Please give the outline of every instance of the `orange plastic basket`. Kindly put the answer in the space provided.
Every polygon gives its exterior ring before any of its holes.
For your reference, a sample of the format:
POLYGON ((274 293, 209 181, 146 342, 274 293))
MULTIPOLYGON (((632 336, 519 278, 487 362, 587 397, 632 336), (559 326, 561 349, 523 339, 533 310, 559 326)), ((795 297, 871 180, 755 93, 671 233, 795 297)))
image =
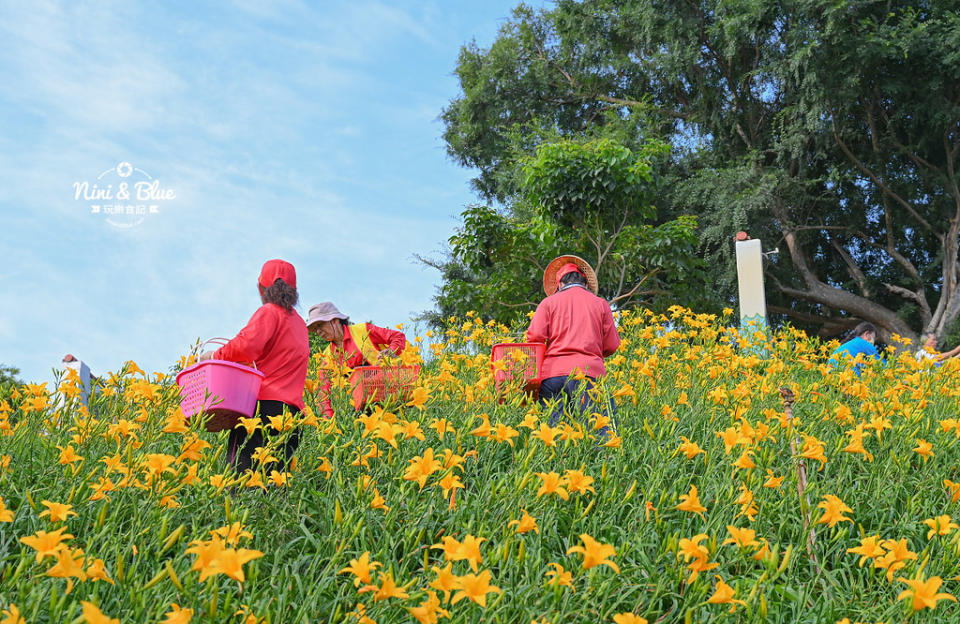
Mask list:
POLYGON ((371 403, 381 403, 387 401, 406 403, 412 399, 412 395, 420 370, 420 366, 408 366, 384 368, 373 366, 356 367, 350 377, 354 408, 359 410, 371 403))
POLYGON ((493 372, 496 392, 500 393, 505 386, 518 382, 529 392, 536 392, 539 386, 545 351, 545 345, 541 343, 502 343, 493 346, 491 354, 491 365, 493 372), (504 364, 495 364, 502 361, 504 364))

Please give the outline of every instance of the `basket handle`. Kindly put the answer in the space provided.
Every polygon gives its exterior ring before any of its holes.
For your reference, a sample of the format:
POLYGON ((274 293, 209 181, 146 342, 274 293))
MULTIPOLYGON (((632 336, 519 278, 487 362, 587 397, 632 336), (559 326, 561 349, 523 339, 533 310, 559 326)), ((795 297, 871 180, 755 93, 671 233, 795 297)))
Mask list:
MULTIPOLYGON (((200 351, 205 346, 209 344, 215 344, 221 346, 225 346, 229 341, 229 339, 221 337, 213 337, 201 343, 199 347, 200 351)), ((250 361, 253 366, 254 370, 258 370, 255 361, 250 361)))
POLYGON ((219 337, 213 337, 201 343, 200 346, 201 349, 208 344, 216 344, 220 346, 226 345, 230 340, 225 338, 219 337))

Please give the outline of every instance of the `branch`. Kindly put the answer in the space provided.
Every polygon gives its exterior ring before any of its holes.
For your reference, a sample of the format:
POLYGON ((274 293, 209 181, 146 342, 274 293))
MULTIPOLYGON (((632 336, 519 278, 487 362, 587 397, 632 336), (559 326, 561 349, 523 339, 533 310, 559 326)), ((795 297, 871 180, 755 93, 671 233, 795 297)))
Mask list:
MULTIPOLYGON (((594 266, 596 272, 599 272, 602 264, 602 252, 600 242, 598 238, 594 238, 590 233, 587 228, 584 228, 584 235, 588 240, 589 242, 593 244, 596 252, 598 261, 596 263, 595 268, 594 266)), ((598 231, 599 229, 599 223, 598 225, 598 231)))
MULTIPOLYGON (((897 139, 895 132, 890 131, 888 134, 891 140, 897 148, 919 167, 925 167, 932 170, 942 177, 945 177, 944 171, 907 147, 897 139)), ((946 141, 949 136, 950 128, 958 122, 958 118, 954 118, 945 125, 946 129, 944 134, 946 153, 949 155, 950 151, 946 141)), ((890 125, 890 118, 886 111, 881 106, 880 113, 889 128, 890 125)))
MULTIPOLYGON (((572 91, 572 95, 580 101, 591 98, 610 104, 631 108, 652 109, 667 116, 679 119, 689 119, 692 115, 657 106, 643 101, 617 97, 598 93, 588 94, 580 91, 580 86, 575 78, 556 62, 547 56, 542 46, 538 42, 534 44, 538 58, 554 69, 562 76, 572 91)), ((550 84, 558 88, 558 85, 550 84)))
POLYGON ((850 231, 850 226, 838 226, 816 225, 806 225, 808 226, 797 225, 792 228, 793 231, 805 231, 809 230, 818 231, 829 231, 833 230, 844 231, 850 231))
MULTIPOLYGON (((702 39, 701 43, 706 49, 712 57, 721 72, 729 90, 734 103, 734 113, 747 113, 742 103, 736 84, 730 72, 730 68, 725 65, 721 56, 708 41, 702 39)), ((735 124, 736 131, 749 149, 753 149, 753 144, 747 136, 738 120, 735 124)))
POLYGON ((879 304, 844 290, 824 284, 812 290, 802 290, 780 284, 779 288, 785 295, 806 301, 845 311, 871 322, 890 333, 897 333, 903 336, 914 337, 915 333, 907 323, 890 310, 879 304))
MULTIPOLYGON (((626 225, 629 215, 629 211, 624 209, 624 214, 620 224, 612 234, 604 250, 598 255, 597 264, 597 271, 599 267, 604 261, 626 225)), ((602 225, 598 214, 597 219, 597 229, 602 231, 602 225)))
POLYGON ((870 321, 886 330, 906 336, 915 335, 909 325, 892 311, 869 299, 830 285, 819 279, 810 268, 797 239, 786 218, 786 210, 779 201, 774 201, 771 209, 776 219, 780 221, 783 234, 792 262, 800 273, 806 285, 807 291, 782 284, 771 274, 780 291, 788 296, 848 312, 870 321))
POLYGON ((942 177, 944 177, 944 172, 938 167, 934 165, 908 148, 898 140, 891 131, 891 140, 897 148, 920 168, 926 168, 930 169, 942 177))
MULTIPOLYGON (((634 297, 636 296, 670 295, 669 291, 665 290, 661 288, 652 288, 654 289, 645 290, 632 293, 634 297)), ((608 302, 612 305, 626 296, 622 295, 614 299, 612 299, 608 302)))
MULTIPOLYGON (((791 231, 812 230, 847 230, 873 248, 884 251, 906 270, 906 271, 921 287, 924 281, 919 272, 910 260, 897 251, 893 237, 893 225, 886 194, 884 197, 884 214, 886 222, 886 245, 882 246, 876 243, 873 239, 862 232, 850 230, 850 228, 841 226, 794 226, 791 231)), ((840 140, 834 122, 833 126, 835 138, 850 158, 857 162, 850 151, 845 148, 845 144, 840 140)), ((908 205, 908 210, 912 210, 908 205)))
POLYGON ((497 304, 508 308, 532 307, 536 308, 538 304, 537 302, 508 303, 501 301, 496 301, 497 304))
POLYGON ((771 305, 767 308, 769 312, 781 314, 791 317, 806 323, 816 324, 820 324, 821 328, 818 333, 822 336, 832 336, 840 334, 843 330, 851 329, 859 323, 859 319, 848 317, 832 317, 810 314, 778 306, 771 305))
POLYGON ((771 209, 776 220, 780 221, 780 228, 792 262, 797 268, 807 286, 811 287, 821 282, 810 269, 793 227, 789 222, 786 211, 779 200, 777 198, 773 203, 771 209))
POLYGON ((614 97, 603 94, 594 94, 591 97, 603 102, 610 104, 632 108, 641 108, 645 110, 653 109, 662 114, 673 118, 686 120, 691 118, 690 114, 680 112, 657 106, 646 102, 614 97))
POLYGON ((916 302, 921 308, 923 312, 923 324, 927 325, 931 318, 932 314, 928 303, 925 296, 921 296, 920 292, 915 292, 903 287, 883 282, 883 286, 887 288, 890 292, 898 295, 906 299, 916 302))
POLYGON ((830 238, 829 241, 831 245, 841 258, 846 265, 849 274, 856 282, 860 289, 863 296, 867 298, 871 298, 871 294, 866 276, 848 251, 834 238, 830 238))
POLYGON ((417 261, 429 267, 442 271, 444 267, 443 266, 442 261, 430 259, 414 252, 413 256, 417 261))
POLYGON ((855 236, 859 238, 866 244, 878 250, 886 252, 889 255, 904 268, 911 277, 919 284, 925 283, 919 272, 911 261, 897 251, 888 236, 887 246, 877 244, 871 237, 858 230, 850 232, 855 236))
POLYGON ((626 275, 627 265, 625 259, 621 264, 620 270, 620 274, 619 278, 616 292, 621 292, 622 290, 626 275))
POLYGON ((644 291, 641 293, 637 293, 637 290, 651 277, 661 270, 658 268, 652 271, 642 278, 629 292, 615 296, 610 302, 611 304, 621 300, 622 299, 626 299, 636 294, 651 294, 660 289, 655 289, 651 291, 644 291))
POLYGON ((526 256, 527 261, 531 263, 534 266, 536 266, 539 272, 542 273, 545 271, 545 266, 540 263, 540 258, 532 253, 528 253, 526 256))
POLYGON ((834 138, 838 145, 854 166, 870 179, 883 193, 891 198, 906 209, 920 224, 932 233, 943 243, 943 235, 938 232, 907 202, 891 189, 855 156, 847 144, 840 138, 835 119, 835 113, 831 111, 834 138))

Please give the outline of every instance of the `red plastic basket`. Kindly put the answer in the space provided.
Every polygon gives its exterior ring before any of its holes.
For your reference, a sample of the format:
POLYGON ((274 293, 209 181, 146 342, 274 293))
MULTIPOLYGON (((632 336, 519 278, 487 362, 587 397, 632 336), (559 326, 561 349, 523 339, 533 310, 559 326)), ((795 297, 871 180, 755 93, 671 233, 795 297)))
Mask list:
POLYGON ((412 399, 412 395, 420 370, 420 366, 409 366, 382 368, 374 366, 355 367, 350 378, 350 384, 352 388, 353 403, 354 409, 361 409, 370 403, 380 403, 388 400, 405 403, 412 399))
POLYGON ((541 343, 505 343, 493 345, 491 355, 491 365, 494 377, 495 389, 498 393, 507 385, 520 381, 527 392, 535 392, 539 387, 545 351, 545 345, 541 343), (501 366, 493 364, 502 360, 505 364, 501 366))
POLYGON ((181 409, 188 421, 199 414, 207 413, 212 416, 206 421, 206 430, 212 432, 233 428, 241 416, 250 417, 255 413, 258 393, 264 376, 262 372, 236 363, 222 360, 205 360, 185 369, 178 374, 176 380, 181 392, 181 409))

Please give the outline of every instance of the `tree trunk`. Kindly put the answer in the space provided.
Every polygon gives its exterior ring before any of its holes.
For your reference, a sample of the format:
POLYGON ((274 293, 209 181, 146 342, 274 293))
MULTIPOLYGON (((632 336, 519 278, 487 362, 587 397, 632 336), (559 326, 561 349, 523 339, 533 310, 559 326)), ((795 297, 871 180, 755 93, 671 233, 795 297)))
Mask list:
POLYGON ((772 210, 782 230, 791 260, 805 283, 806 289, 794 288, 779 283, 780 290, 786 295, 839 310, 845 311, 861 319, 877 325, 879 337, 887 343, 893 333, 916 341, 918 335, 905 321, 897 316, 895 312, 871 300, 839 288, 831 286, 817 277, 810 268, 804 251, 788 218, 786 209, 779 198, 775 198, 772 210))

